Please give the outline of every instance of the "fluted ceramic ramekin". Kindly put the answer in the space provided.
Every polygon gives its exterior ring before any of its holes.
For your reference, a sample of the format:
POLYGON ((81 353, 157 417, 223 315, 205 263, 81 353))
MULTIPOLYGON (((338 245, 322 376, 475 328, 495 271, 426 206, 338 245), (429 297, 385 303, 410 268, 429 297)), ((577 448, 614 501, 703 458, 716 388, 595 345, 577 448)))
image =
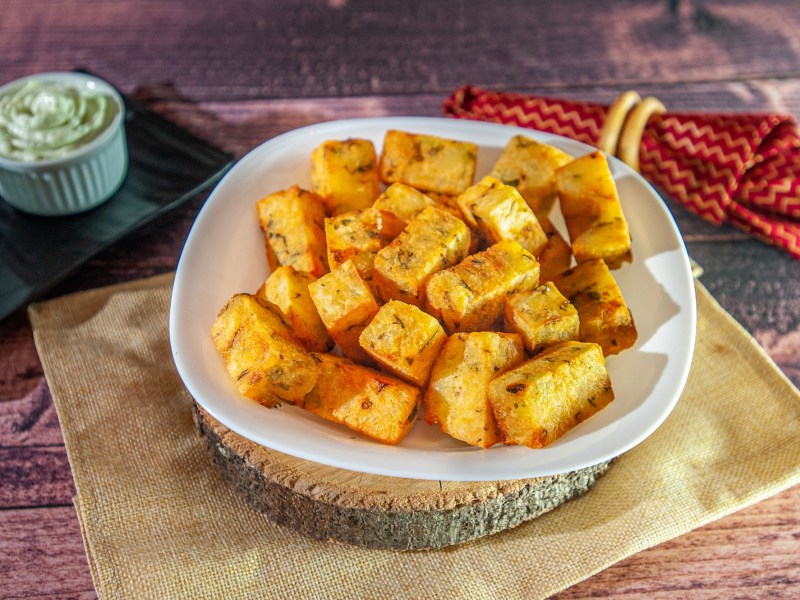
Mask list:
POLYGON ((125 108, 122 98, 113 86, 100 79, 86 74, 67 72, 51 72, 33 75, 13 81, 0 87, 0 97, 21 87, 31 80, 60 84, 83 91, 103 93, 116 104, 117 112, 99 135, 58 158, 30 160, 13 159, 0 155, 0 196, 17 209, 31 214, 47 216, 68 215, 86 211, 108 200, 122 184, 128 169, 128 156, 124 127, 125 108))

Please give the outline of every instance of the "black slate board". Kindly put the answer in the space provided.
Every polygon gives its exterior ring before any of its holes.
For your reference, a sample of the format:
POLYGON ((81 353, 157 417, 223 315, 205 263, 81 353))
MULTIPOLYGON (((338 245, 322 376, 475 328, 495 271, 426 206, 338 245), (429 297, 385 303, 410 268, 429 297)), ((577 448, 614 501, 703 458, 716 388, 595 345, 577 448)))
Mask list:
POLYGON ((42 294, 87 260, 126 235, 214 185, 234 163, 232 156, 197 138, 187 131, 125 96, 126 107, 126 132, 130 163, 126 178, 118 192, 107 202, 85 213, 62 217, 44 217, 29 215, 0 200, 0 319, 42 294))

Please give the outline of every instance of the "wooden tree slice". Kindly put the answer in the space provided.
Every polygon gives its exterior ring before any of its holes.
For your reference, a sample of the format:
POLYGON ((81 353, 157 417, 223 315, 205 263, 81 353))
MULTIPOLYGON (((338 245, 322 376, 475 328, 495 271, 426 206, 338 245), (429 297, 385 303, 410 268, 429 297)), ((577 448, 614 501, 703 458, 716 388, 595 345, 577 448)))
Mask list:
POLYGON ((320 540, 332 540, 365 547, 409 550, 440 548, 509 529, 543 514, 587 491, 608 468, 611 461, 561 475, 519 480, 483 482, 430 481, 371 475, 322 465, 280 453, 257 444, 228 429, 195 404, 194 416, 199 431, 206 439, 211 459, 226 480, 252 507, 271 521, 320 540))

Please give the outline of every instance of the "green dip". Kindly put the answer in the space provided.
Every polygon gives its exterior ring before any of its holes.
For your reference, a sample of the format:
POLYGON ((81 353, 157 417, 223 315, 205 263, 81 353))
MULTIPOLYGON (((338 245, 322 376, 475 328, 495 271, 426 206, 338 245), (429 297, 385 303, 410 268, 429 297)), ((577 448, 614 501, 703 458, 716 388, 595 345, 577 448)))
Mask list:
POLYGON ((19 87, 9 91, 0 97, 0 157, 27 162, 60 158, 93 140, 107 128, 118 111, 117 104, 110 96, 85 89, 79 89, 62 83, 46 82, 30 79, 19 87))

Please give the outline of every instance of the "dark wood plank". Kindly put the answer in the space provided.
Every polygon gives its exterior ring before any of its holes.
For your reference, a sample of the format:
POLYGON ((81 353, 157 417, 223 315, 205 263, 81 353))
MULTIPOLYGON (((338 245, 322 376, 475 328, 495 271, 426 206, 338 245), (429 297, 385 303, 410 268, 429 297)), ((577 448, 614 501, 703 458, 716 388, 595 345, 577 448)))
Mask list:
POLYGON ((0 597, 8 600, 28 598, 78 598, 85 600, 96 598, 81 538, 79 526, 73 506, 68 507, 15 510, 0 510, 0 597))
POLYGON ((242 0, 204 4, 201 11, 193 1, 134 0, 124 3, 78 0, 35 2, 6 0, 0 35, 9 51, 0 67, 0 80, 6 81, 32 71, 89 67, 128 88, 143 82, 171 81, 193 99, 318 97, 445 92, 466 82, 506 89, 534 85, 540 89, 557 89, 571 85, 639 84, 649 82, 736 80, 753 77, 781 77, 798 74, 798 48, 794 42, 800 16, 792 0, 761 2, 710 0, 629 0, 610 3, 588 3, 578 0, 532 5, 524 0, 514 0, 498 6, 454 0, 373 3, 367 0, 296 2, 242 0))
POLYGON ((45 381, 43 376, 29 393, 19 398, 0 402, 0 448, 6 448, 32 446, 54 446, 63 445, 63 438, 55 409, 45 381))
POLYGON ((55 446, 28 446, 0 448, 0 509, 26 507, 70 505, 75 490, 65 448, 62 444, 55 446))

